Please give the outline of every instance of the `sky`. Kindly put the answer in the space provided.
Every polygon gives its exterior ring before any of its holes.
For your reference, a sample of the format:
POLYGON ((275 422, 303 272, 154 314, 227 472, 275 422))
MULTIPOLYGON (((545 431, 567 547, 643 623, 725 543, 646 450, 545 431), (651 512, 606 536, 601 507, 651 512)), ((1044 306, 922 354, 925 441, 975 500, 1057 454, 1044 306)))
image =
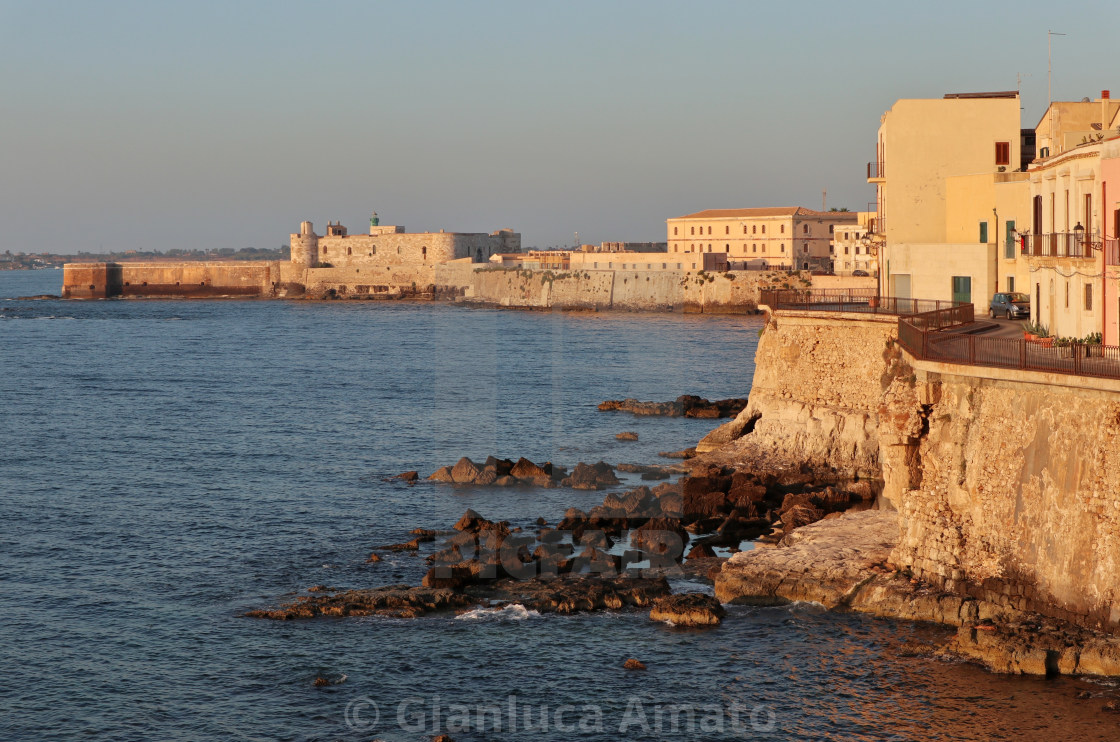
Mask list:
POLYGON ((864 210, 875 194, 864 178, 881 115, 899 98, 941 97, 944 93, 1022 89, 1023 127, 1034 127, 1047 103, 1047 30, 1068 34, 1053 37, 1053 99, 1074 101, 1110 88, 1120 98, 1120 2, 1084 0, 1074 10, 1055 2, 798 2, 598 0, 288 2, 284 0, 204 2, 0 0, 0 252, 279 248, 306 218, 322 233, 328 219, 365 232, 371 212, 410 231, 520 231, 526 248, 610 241, 665 241, 665 219, 708 208, 820 205, 864 210))

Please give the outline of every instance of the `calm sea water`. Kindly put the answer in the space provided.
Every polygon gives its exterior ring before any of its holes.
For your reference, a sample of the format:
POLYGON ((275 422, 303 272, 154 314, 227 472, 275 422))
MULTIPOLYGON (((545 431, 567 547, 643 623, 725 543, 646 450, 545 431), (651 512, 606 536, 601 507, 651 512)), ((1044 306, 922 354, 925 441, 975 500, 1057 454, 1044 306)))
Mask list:
POLYGON ((364 563, 373 546, 403 540, 412 527, 446 528, 467 508, 521 525, 601 502, 602 492, 463 490, 383 481, 404 469, 430 472, 461 457, 520 456, 568 465, 581 461, 657 463, 656 452, 695 444, 712 423, 599 413, 594 405, 607 398, 744 397, 750 387, 759 318, 505 312, 420 304, 179 301, 20 302, 9 297, 59 292, 61 271, 0 273, 0 738, 7 740, 422 740, 447 729, 456 740, 679 739, 1117 739, 1120 717, 1100 709, 1116 691, 1110 683, 1001 677, 911 651, 947 638, 940 628, 823 612, 812 607, 732 608, 722 628, 697 632, 654 624, 641 612, 555 618, 510 611, 471 618, 361 619, 273 622, 240 618, 244 610, 274 604, 315 584, 354 587, 418 581, 425 564, 413 554, 364 563), (645 673, 621 669, 629 656, 646 662, 645 673), (623 429, 640 432, 637 444, 614 440, 623 429), (340 683, 322 689, 311 686, 319 675, 340 683))

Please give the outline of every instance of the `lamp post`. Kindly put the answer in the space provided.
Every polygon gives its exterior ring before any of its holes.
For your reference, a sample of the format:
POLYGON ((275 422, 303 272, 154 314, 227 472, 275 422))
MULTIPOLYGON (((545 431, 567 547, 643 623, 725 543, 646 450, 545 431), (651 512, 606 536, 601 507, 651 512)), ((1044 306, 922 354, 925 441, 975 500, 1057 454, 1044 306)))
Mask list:
POLYGON ((1079 221, 1073 229, 1075 237, 1075 242, 1086 255, 1088 252, 1086 243, 1084 242, 1085 228, 1079 221))

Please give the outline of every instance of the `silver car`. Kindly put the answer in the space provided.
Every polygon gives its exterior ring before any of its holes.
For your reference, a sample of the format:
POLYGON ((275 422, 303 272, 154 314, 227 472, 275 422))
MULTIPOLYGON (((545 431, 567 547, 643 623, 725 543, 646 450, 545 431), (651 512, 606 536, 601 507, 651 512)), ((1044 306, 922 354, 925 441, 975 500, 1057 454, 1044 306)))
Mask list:
POLYGON ((1028 294, 1012 292, 995 293, 989 306, 989 317, 994 318, 1002 316, 1011 319, 1026 318, 1030 316, 1030 300, 1028 294))

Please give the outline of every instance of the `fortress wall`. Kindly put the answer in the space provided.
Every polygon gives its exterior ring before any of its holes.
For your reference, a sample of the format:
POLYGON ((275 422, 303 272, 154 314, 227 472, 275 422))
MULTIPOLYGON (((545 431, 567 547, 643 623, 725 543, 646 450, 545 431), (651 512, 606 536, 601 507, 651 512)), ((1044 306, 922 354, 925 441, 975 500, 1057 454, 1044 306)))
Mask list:
POLYGON ((779 312, 771 316, 758 345, 755 375, 747 408, 735 420, 713 431, 697 448, 718 459, 796 467, 806 463, 821 477, 865 477, 882 480, 882 497, 899 511, 900 539, 890 561, 936 587, 1015 610, 1030 611, 1120 633, 1120 381, 915 361, 895 343, 897 325, 892 319, 832 313, 779 312))
POLYGON ((309 294, 315 295, 334 290, 336 294, 346 296, 374 294, 383 294, 415 291, 426 292, 435 284, 435 266, 430 264, 414 264, 392 263, 387 265, 367 264, 327 268, 311 268, 304 271, 303 285, 309 294))
POLYGON ((116 263, 66 264, 63 275, 63 298, 101 298, 117 296, 205 297, 270 295, 272 287, 272 273, 276 264, 269 262, 227 261, 173 263, 116 263))
POLYGON ((476 233, 387 233, 376 235, 355 235, 322 237, 318 238, 318 261, 336 267, 414 264, 436 264, 463 258, 485 261, 492 255, 507 248, 512 238, 476 233))
POLYGON ((461 267, 449 268, 441 267, 437 272, 437 283, 451 281, 465 290, 464 301, 516 307, 618 309, 636 311, 732 312, 739 313, 756 311, 760 288, 802 281, 800 277, 779 273, 744 271, 711 274, 668 270, 632 271, 584 270, 542 270, 485 268, 468 272, 461 267))

